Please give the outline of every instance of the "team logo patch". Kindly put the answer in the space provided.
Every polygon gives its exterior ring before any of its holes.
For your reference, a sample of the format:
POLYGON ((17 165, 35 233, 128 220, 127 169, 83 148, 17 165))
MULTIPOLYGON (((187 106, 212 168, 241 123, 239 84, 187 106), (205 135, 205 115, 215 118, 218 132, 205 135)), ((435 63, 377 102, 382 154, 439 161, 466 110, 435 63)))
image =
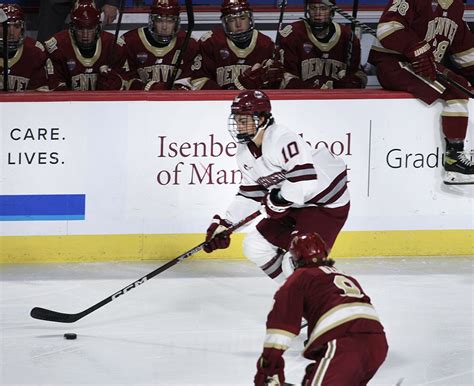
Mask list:
POLYGON ((226 49, 220 49, 219 53, 220 53, 222 59, 227 59, 230 55, 229 51, 226 49))
POLYGON ((67 67, 69 71, 73 71, 76 67, 76 63, 74 59, 68 59, 66 63, 67 65, 67 67))
POLYGON ((139 52, 141 53, 137 53, 136 57, 138 62, 141 64, 144 64, 148 57, 148 54, 147 54, 143 52, 139 52))
POLYGON ((312 51, 313 47, 314 46, 310 43, 307 42, 303 44, 303 49, 306 54, 308 54, 312 51))

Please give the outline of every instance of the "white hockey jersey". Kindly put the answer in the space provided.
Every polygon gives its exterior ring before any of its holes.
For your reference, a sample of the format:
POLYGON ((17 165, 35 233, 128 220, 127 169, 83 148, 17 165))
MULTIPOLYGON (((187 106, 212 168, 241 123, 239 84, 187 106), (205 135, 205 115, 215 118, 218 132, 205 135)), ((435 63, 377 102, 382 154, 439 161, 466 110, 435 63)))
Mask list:
POLYGON ((238 193, 226 212, 225 218, 233 223, 237 222, 257 209, 266 193, 274 188, 279 188, 283 199, 293 203, 292 207, 323 206, 332 208, 343 206, 349 202, 349 193, 347 187, 347 168, 345 163, 342 159, 331 154, 329 150, 325 147, 312 150, 306 142, 296 133, 281 125, 273 124, 266 129, 261 147, 257 147, 253 142, 238 145, 236 158, 243 177, 238 193))

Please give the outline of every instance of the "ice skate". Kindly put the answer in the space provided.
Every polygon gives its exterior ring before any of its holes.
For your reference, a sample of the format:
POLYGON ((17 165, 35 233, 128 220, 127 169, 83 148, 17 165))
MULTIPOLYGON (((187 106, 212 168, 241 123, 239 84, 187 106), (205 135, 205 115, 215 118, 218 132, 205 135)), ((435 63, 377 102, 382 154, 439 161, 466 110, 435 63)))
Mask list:
POLYGON ((444 155, 443 165, 445 170, 444 178, 443 179, 445 184, 451 185, 455 185, 474 184, 474 164, 467 155, 463 152, 452 150, 448 150, 444 155))

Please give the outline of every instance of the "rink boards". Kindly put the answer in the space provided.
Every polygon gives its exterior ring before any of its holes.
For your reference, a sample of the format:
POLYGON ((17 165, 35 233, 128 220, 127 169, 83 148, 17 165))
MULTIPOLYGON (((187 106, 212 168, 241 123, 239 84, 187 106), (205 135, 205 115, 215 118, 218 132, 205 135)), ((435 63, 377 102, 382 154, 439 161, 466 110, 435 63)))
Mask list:
MULTIPOLYGON (((0 96, 1 147, 0 236, 1 262, 104 261, 173 258, 200 243, 214 213, 222 214, 237 190, 240 179, 234 156, 236 147, 227 131, 229 107, 235 92, 218 92, 160 93, 61 93, 0 96)), ((327 146, 347 162, 352 202, 350 217, 333 251, 333 257, 412 255, 473 255, 474 186, 447 186, 442 183, 442 141, 439 115, 443 106, 439 103, 429 108, 408 94, 367 90, 360 92, 271 92, 273 111, 277 121, 302 135, 311 147, 327 146)), ((245 231, 235 235, 230 249, 208 255, 199 252, 196 257, 243 257, 241 247, 245 231)), ((473 147, 472 117, 469 123, 468 148, 473 147)), ((474 114, 472 101, 469 114, 474 114)))

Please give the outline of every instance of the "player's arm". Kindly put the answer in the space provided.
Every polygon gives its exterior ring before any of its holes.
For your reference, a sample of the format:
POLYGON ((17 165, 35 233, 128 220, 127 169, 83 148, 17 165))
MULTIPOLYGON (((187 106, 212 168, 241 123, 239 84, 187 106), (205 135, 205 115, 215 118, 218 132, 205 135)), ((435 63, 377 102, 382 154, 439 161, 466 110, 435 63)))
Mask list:
POLYGON ((199 54, 194 58, 200 62, 200 66, 194 70, 193 69, 191 82, 193 90, 216 90, 221 89, 216 80, 216 64, 213 55, 213 44, 211 38, 213 34, 213 31, 209 31, 200 38, 199 43, 199 54))
POLYGON ((284 75, 281 88, 292 89, 298 89, 309 88, 300 78, 300 71, 301 61, 297 52, 296 45, 294 41, 295 37, 293 33, 293 25, 289 23, 280 33, 280 45, 281 59, 284 69, 284 75))
POLYGON ((268 315, 266 329, 263 351, 257 362, 257 373, 254 380, 255 385, 262 386, 268 383, 270 379, 278 382, 278 384, 283 384, 285 380, 284 373, 284 364, 283 353, 289 348, 294 337, 299 334, 303 312, 304 291, 300 280, 301 274, 296 271, 283 285, 275 294, 273 307, 268 315))
MULTIPOLYGON (((450 49, 450 58, 456 67, 458 73, 464 76, 469 81, 472 86, 474 86, 474 33, 472 33, 466 23, 462 21, 459 26, 450 49)), ((435 50, 435 56, 437 53, 435 50)))
POLYGON ((35 63, 32 64, 33 68, 28 86, 28 90, 39 91, 49 91, 49 88, 47 72, 47 64, 48 58, 46 54, 44 46, 40 42, 36 42, 34 50, 35 50, 35 63))
POLYGON ((185 52, 182 65, 176 81, 174 82, 173 89, 189 90, 193 89, 192 78, 194 74, 201 70, 202 62, 202 57, 199 52, 199 43, 192 37, 189 42, 186 52, 185 52))
POLYGON ((60 50, 58 48, 57 43, 58 43, 55 37, 53 37, 44 43, 47 51, 48 56, 47 65, 47 70, 49 89, 53 91, 61 91, 70 90, 71 88, 69 75, 66 66, 66 58, 62 57, 60 50))
POLYGON ((349 65, 347 69, 340 74, 340 79, 334 82, 334 88, 365 88, 367 81, 367 76, 363 70, 360 63, 361 59, 361 46, 360 41, 356 35, 352 37, 348 33, 348 39, 352 39, 352 53, 349 65))

